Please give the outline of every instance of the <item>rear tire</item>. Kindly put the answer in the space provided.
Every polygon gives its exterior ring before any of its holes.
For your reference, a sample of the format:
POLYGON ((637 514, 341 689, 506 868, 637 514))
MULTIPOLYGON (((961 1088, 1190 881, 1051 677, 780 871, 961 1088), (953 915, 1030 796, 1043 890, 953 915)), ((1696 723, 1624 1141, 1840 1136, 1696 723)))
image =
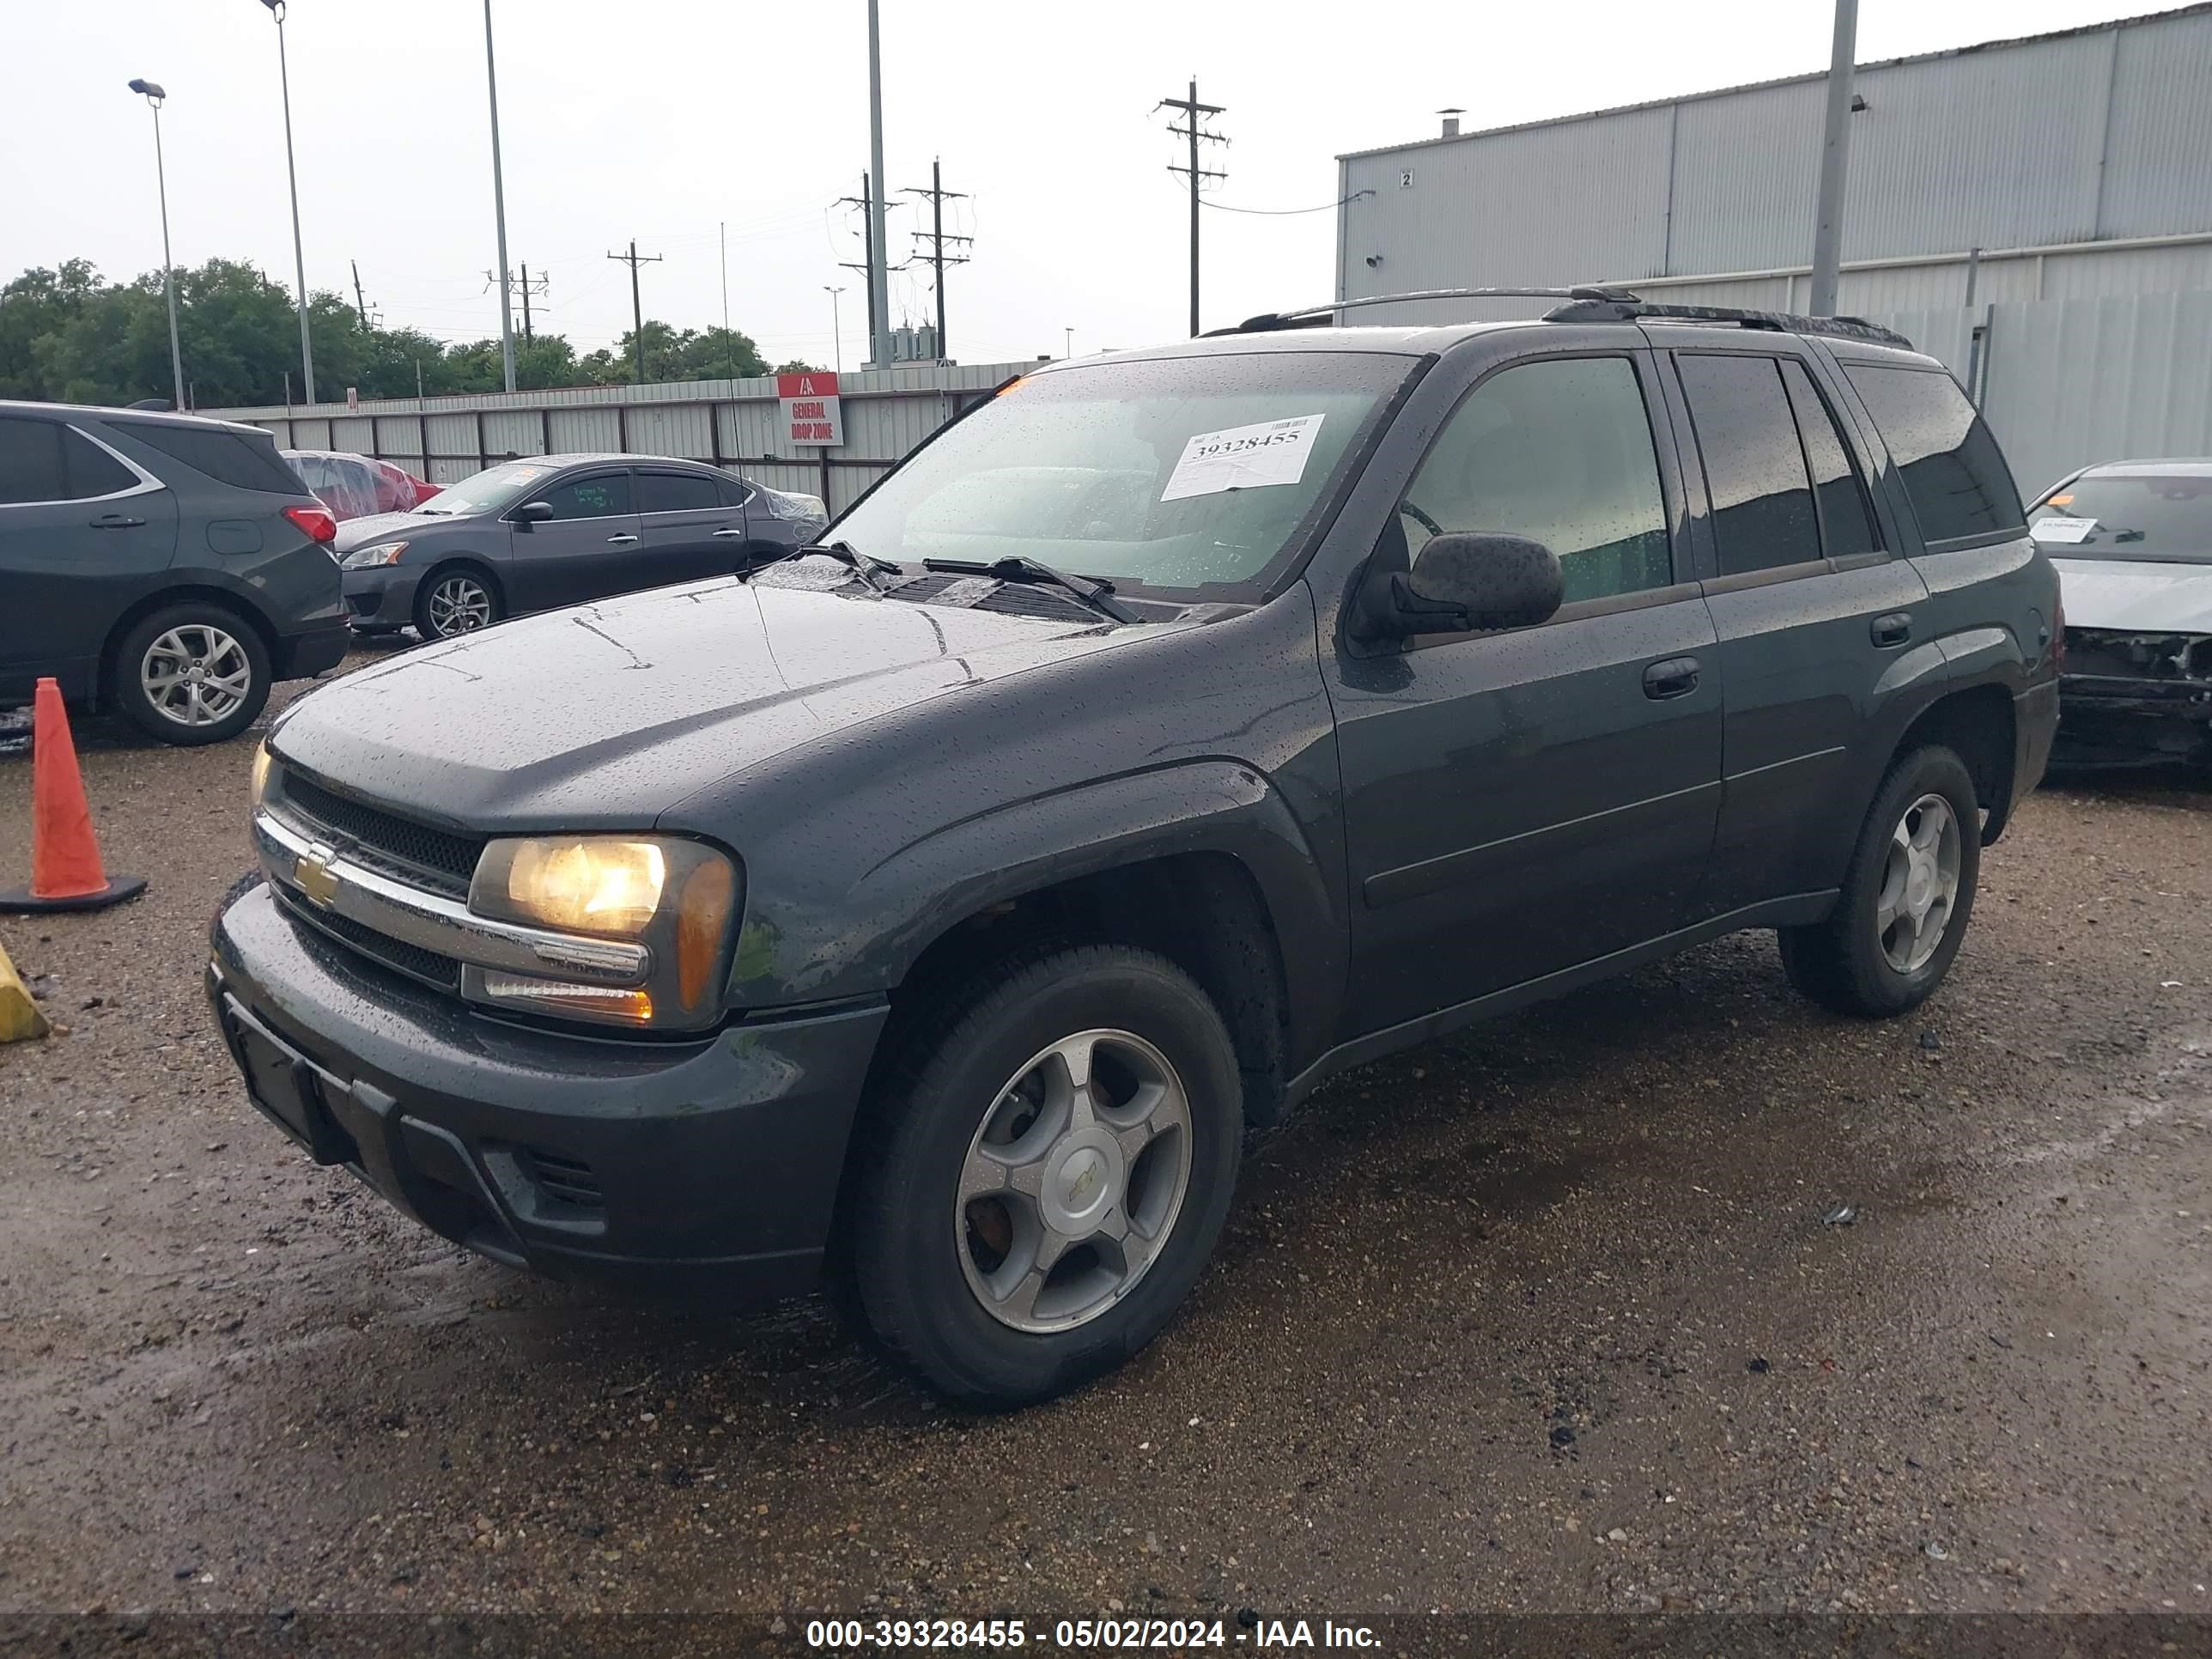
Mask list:
POLYGON ((893 1056, 860 1126, 836 1303, 857 1312, 880 1346, 945 1398, 971 1408, 1005 1409, 1052 1398, 1120 1365, 1162 1330, 1199 1278, 1225 1222, 1242 1143, 1242 1086, 1235 1051, 1220 1015, 1196 983, 1166 957, 1125 946, 1041 947, 999 965, 917 1020, 905 1051, 893 1056))
POLYGON ((418 586, 413 609, 413 619, 419 635, 426 643, 447 639, 495 624, 506 615, 505 605, 496 581, 486 572, 474 565, 443 565, 428 573, 418 586))
POLYGON ((1980 819, 1972 775, 1953 750, 1931 744, 1909 752, 1894 762, 1869 809, 1834 909, 1822 922, 1778 930, 1782 959, 1793 985, 1809 998, 1839 1012, 1882 1018, 1904 1013, 1923 1001, 1940 985, 1960 948, 1969 921, 1978 883, 1980 819))
POLYGON ((149 737, 172 745, 192 746, 224 741, 240 733, 258 717, 266 703, 273 675, 270 656, 258 629, 238 612, 217 603, 193 602, 161 608, 143 618, 126 632, 117 647, 108 687, 111 703, 149 737))

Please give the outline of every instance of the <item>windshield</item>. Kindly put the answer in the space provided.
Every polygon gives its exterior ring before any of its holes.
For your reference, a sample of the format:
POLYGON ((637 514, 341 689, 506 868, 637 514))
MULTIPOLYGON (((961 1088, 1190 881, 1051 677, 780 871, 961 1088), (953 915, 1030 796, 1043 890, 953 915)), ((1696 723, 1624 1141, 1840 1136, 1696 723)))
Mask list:
POLYGON ((1099 363, 1023 380, 917 453, 842 520, 832 533, 865 555, 908 562, 934 557, 987 562, 1018 556, 1124 586, 1179 592, 1259 585, 1297 548, 1301 532, 1383 402, 1413 368, 1413 359, 1382 353, 1280 351, 1099 363))
POLYGON ((2212 563, 2212 471, 2203 474, 2099 474, 2083 477, 2055 492, 2029 513, 2031 532, 2053 557, 2212 563))
POLYGON ((486 470, 444 488, 434 498, 413 510, 428 515, 471 514, 499 511, 525 498, 528 490, 556 471, 549 465, 511 461, 486 470))

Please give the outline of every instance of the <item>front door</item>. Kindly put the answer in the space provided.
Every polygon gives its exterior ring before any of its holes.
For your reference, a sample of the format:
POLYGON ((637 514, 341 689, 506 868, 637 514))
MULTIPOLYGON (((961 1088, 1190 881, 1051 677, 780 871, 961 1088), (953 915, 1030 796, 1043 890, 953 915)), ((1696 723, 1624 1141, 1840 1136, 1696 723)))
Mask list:
POLYGON ((511 540, 510 585, 517 610, 533 611, 588 601, 647 583, 632 583, 626 580, 636 571, 641 536, 628 468, 611 466, 572 476, 539 495, 554 508, 553 519, 516 527, 511 540))
POLYGON ((1721 672, 1728 685, 1722 814, 1703 912, 1713 915, 1838 886, 1865 805, 1863 746, 1884 679, 1931 637, 1923 611, 1926 589, 1910 563, 1893 554, 1871 506, 1862 470, 1805 358, 1739 349, 1674 354, 1708 497, 1713 575, 1703 584, 1717 635, 1721 672))
POLYGON ((745 522, 743 507, 723 504, 715 480, 702 474, 640 469, 635 475, 637 507, 642 538, 638 586, 672 584, 732 574, 744 563, 745 522))
POLYGON ((1711 848, 1719 793, 1722 702, 1710 617, 1696 586, 1678 570, 1653 422, 1662 421, 1650 354, 1636 351, 1516 361, 1489 373, 1460 401, 1413 477, 1376 557, 1397 558, 1442 532, 1503 532, 1540 540, 1559 556, 1565 580, 1563 608, 1545 625, 1495 634, 1429 635, 1378 655, 1340 643, 1330 663, 1346 819, 1353 959, 1346 1036, 1362 1035, 1614 954, 1683 926, 1711 848))
POLYGON ((94 695, 102 645, 114 622, 131 603, 156 588, 174 556, 179 516, 173 494, 63 421, 0 416, 0 703, 27 702, 40 677, 52 675, 72 701, 94 695))

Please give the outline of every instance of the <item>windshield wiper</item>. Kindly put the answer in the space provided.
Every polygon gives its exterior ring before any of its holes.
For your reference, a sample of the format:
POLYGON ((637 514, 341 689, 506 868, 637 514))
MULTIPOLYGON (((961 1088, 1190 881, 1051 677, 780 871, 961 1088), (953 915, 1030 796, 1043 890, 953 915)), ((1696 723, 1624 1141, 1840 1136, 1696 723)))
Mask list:
POLYGON ((895 562, 861 554, 845 540, 797 547, 762 563, 750 574, 791 559, 817 554, 833 557, 853 569, 866 586, 878 593, 886 591, 881 576, 902 576, 903 569, 895 562))
POLYGON ((922 562, 926 570, 950 574, 989 575, 1003 581, 1058 586, 1097 613, 1118 623, 1135 623, 1142 620, 1113 599, 1114 588, 1111 583, 1062 572, 1027 556, 1011 556, 990 562, 930 558, 922 562))

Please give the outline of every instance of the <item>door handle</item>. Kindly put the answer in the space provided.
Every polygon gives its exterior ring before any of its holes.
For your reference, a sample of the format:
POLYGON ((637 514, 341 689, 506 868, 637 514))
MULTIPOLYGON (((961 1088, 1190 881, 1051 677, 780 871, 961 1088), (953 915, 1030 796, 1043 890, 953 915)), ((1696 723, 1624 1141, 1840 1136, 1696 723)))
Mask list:
POLYGON ((740 529, 726 527, 712 532, 713 538, 739 538, 745 533, 740 529))
POLYGON ((107 513, 90 521, 90 527, 106 529, 128 528, 143 526, 147 521, 142 518, 130 516, 118 513, 107 513))
POLYGON ((623 533, 608 537, 607 543, 611 545, 623 545, 635 544, 641 539, 636 534, 623 533))
POLYGON ((1874 643, 1879 647, 1893 647, 1905 642, 1910 639, 1911 619, 1909 613, 1901 611, 1884 614, 1875 617, 1870 623, 1870 634, 1874 643))
POLYGON ((1679 657, 1653 663, 1645 669, 1642 678, 1645 695, 1655 700, 1668 700, 1688 695, 1697 690, 1700 681, 1701 664, 1693 657, 1679 657))

